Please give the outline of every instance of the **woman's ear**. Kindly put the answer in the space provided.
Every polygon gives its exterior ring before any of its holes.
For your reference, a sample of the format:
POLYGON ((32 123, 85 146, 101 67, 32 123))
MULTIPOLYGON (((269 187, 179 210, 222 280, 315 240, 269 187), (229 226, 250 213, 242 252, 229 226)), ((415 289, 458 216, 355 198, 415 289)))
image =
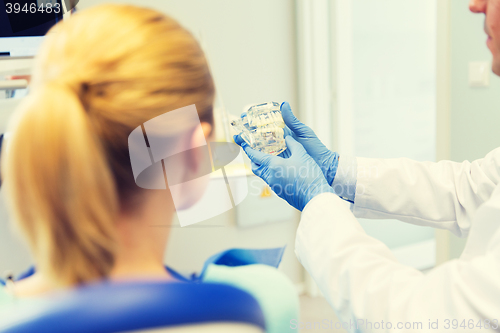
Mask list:
POLYGON ((207 142, 212 140, 213 135, 214 131, 213 130, 213 126, 209 123, 205 122, 201 122, 201 126, 202 130, 207 142))
POLYGON ((210 174, 213 170, 209 147, 210 141, 212 138, 212 126, 202 121, 201 126, 197 126, 190 132, 185 134, 182 141, 185 149, 181 155, 182 160, 178 160, 178 168, 175 169, 180 173, 179 176, 182 181, 178 182, 177 186, 170 189, 176 203, 176 209, 187 209, 199 200, 202 196, 209 182, 210 174))
MULTIPOLYGON (((201 126, 197 126, 193 133, 191 137, 190 148, 198 147, 208 145, 212 135, 212 125, 205 122, 201 122, 201 126)), ((204 160, 208 157, 206 155, 195 149, 190 149, 191 153, 189 154, 187 164, 193 172, 197 172, 200 167, 200 164, 210 162, 204 160)))

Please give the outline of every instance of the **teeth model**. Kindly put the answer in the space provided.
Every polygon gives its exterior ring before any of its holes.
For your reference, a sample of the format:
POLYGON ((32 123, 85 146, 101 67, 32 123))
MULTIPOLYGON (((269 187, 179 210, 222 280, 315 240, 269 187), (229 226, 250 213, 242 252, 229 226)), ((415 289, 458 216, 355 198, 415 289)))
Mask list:
POLYGON ((287 149, 284 138, 284 129, 285 125, 281 113, 279 104, 275 102, 269 102, 250 107, 247 112, 242 115, 241 119, 233 121, 231 124, 238 132, 241 136, 252 148, 268 154, 277 155, 287 149))

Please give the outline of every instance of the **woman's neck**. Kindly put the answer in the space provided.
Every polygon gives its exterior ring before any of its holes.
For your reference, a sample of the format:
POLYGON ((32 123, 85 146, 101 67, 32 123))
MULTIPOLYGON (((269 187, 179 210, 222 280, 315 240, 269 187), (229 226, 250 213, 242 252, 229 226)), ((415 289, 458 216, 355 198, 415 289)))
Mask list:
POLYGON ((174 211, 170 195, 168 191, 151 191, 146 197, 140 209, 136 212, 132 214, 122 214, 117 221, 118 239, 118 248, 115 265, 110 275, 111 279, 148 278, 169 277, 164 267, 163 260, 169 234, 174 211))

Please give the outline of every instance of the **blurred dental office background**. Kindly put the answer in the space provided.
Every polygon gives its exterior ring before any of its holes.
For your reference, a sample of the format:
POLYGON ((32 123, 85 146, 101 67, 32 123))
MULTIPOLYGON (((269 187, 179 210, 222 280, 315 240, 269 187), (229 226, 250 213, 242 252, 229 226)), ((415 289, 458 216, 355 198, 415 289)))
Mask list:
MULTIPOLYGON (((468 12, 467 0, 208 0, 80 0, 78 10, 106 2, 128 3, 155 8, 176 18, 198 38, 206 51, 218 90, 216 106, 220 136, 226 136, 227 118, 238 116, 248 104, 288 100, 299 118, 314 129, 327 146, 341 154, 368 157, 407 157, 423 161, 447 159, 458 161, 478 159, 499 145, 500 133, 494 127, 500 120, 499 80, 489 72, 490 55, 484 42, 483 18, 468 12)), ((278 198, 268 193, 263 183, 254 176, 249 176, 250 192, 244 202, 232 210, 193 226, 184 228, 174 225, 166 255, 166 263, 184 272, 198 271, 208 256, 231 247, 250 247, 257 248, 287 246, 281 269, 297 286, 297 292, 318 297, 319 292, 293 254, 295 232, 300 215, 278 198)), ((444 232, 394 221, 360 220, 366 231, 385 242, 402 262, 424 271, 460 255, 465 241, 444 232)), ((31 261, 23 243, 12 233, 2 200, 0 208, 0 273, 10 270, 18 273, 30 265, 31 261)), ((0 76, 15 73, 29 73, 32 59, 0 59, 0 76)), ((4 131, 7 121, 21 98, 7 98, 0 90, 0 130, 4 131)), ((314 303, 303 303, 312 308, 314 303)))

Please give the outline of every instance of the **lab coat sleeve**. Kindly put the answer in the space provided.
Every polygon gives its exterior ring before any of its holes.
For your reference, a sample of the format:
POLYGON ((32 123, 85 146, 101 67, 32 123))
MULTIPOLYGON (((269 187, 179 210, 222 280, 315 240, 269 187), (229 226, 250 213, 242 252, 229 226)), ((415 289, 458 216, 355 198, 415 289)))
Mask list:
MULTIPOLYGON (((416 332, 428 331, 433 332, 454 330, 445 328, 446 320, 473 321, 475 326, 481 320, 499 320, 500 306, 497 301, 500 297, 498 249, 476 257, 469 261, 457 260, 448 262, 436 268, 426 275, 415 269, 398 263, 389 249, 381 242, 367 235, 361 227, 345 202, 334 194, 326 193, 316 197, 308 203, 303 212, 296 238, 295 251, 298 259, 314 279, 341 321, 349 331, 370 332, 384 332, 389 330, 380 328, 380 323, 391 323, 393 331, 416 332), (429 329, 429 325, 438 321, 439 329, 429 329), (398 330, 399 322, 406 327, 398 330)), ((496 243, 500 245, 500 237, 496 237, 496 243)))
POLYGON ((345 156, 343 155, 341 159, 339 156, 339 162, 336 174, 332 183, 331 186, 336 194, 343 199, 349 202, 354 203, 355 193, 356 189, 357 173, 357 159, 354 157, 345 156))
POLYGON ((357 158, 357 173, 356 190, 354 204, 351 208, 356 217, 378 219, 396 219, 418 225, 446 229, 461 237, 467 236, 471 223, 471 217, 478 207, 489 199, 495 187, 500 181, 500 148, 489 153, 486 157, 472 162, 466 161, 462 163, 443 161, 437 163, 427 162, 419 162, 404 158, 392 159, 379 159, 357 158))

